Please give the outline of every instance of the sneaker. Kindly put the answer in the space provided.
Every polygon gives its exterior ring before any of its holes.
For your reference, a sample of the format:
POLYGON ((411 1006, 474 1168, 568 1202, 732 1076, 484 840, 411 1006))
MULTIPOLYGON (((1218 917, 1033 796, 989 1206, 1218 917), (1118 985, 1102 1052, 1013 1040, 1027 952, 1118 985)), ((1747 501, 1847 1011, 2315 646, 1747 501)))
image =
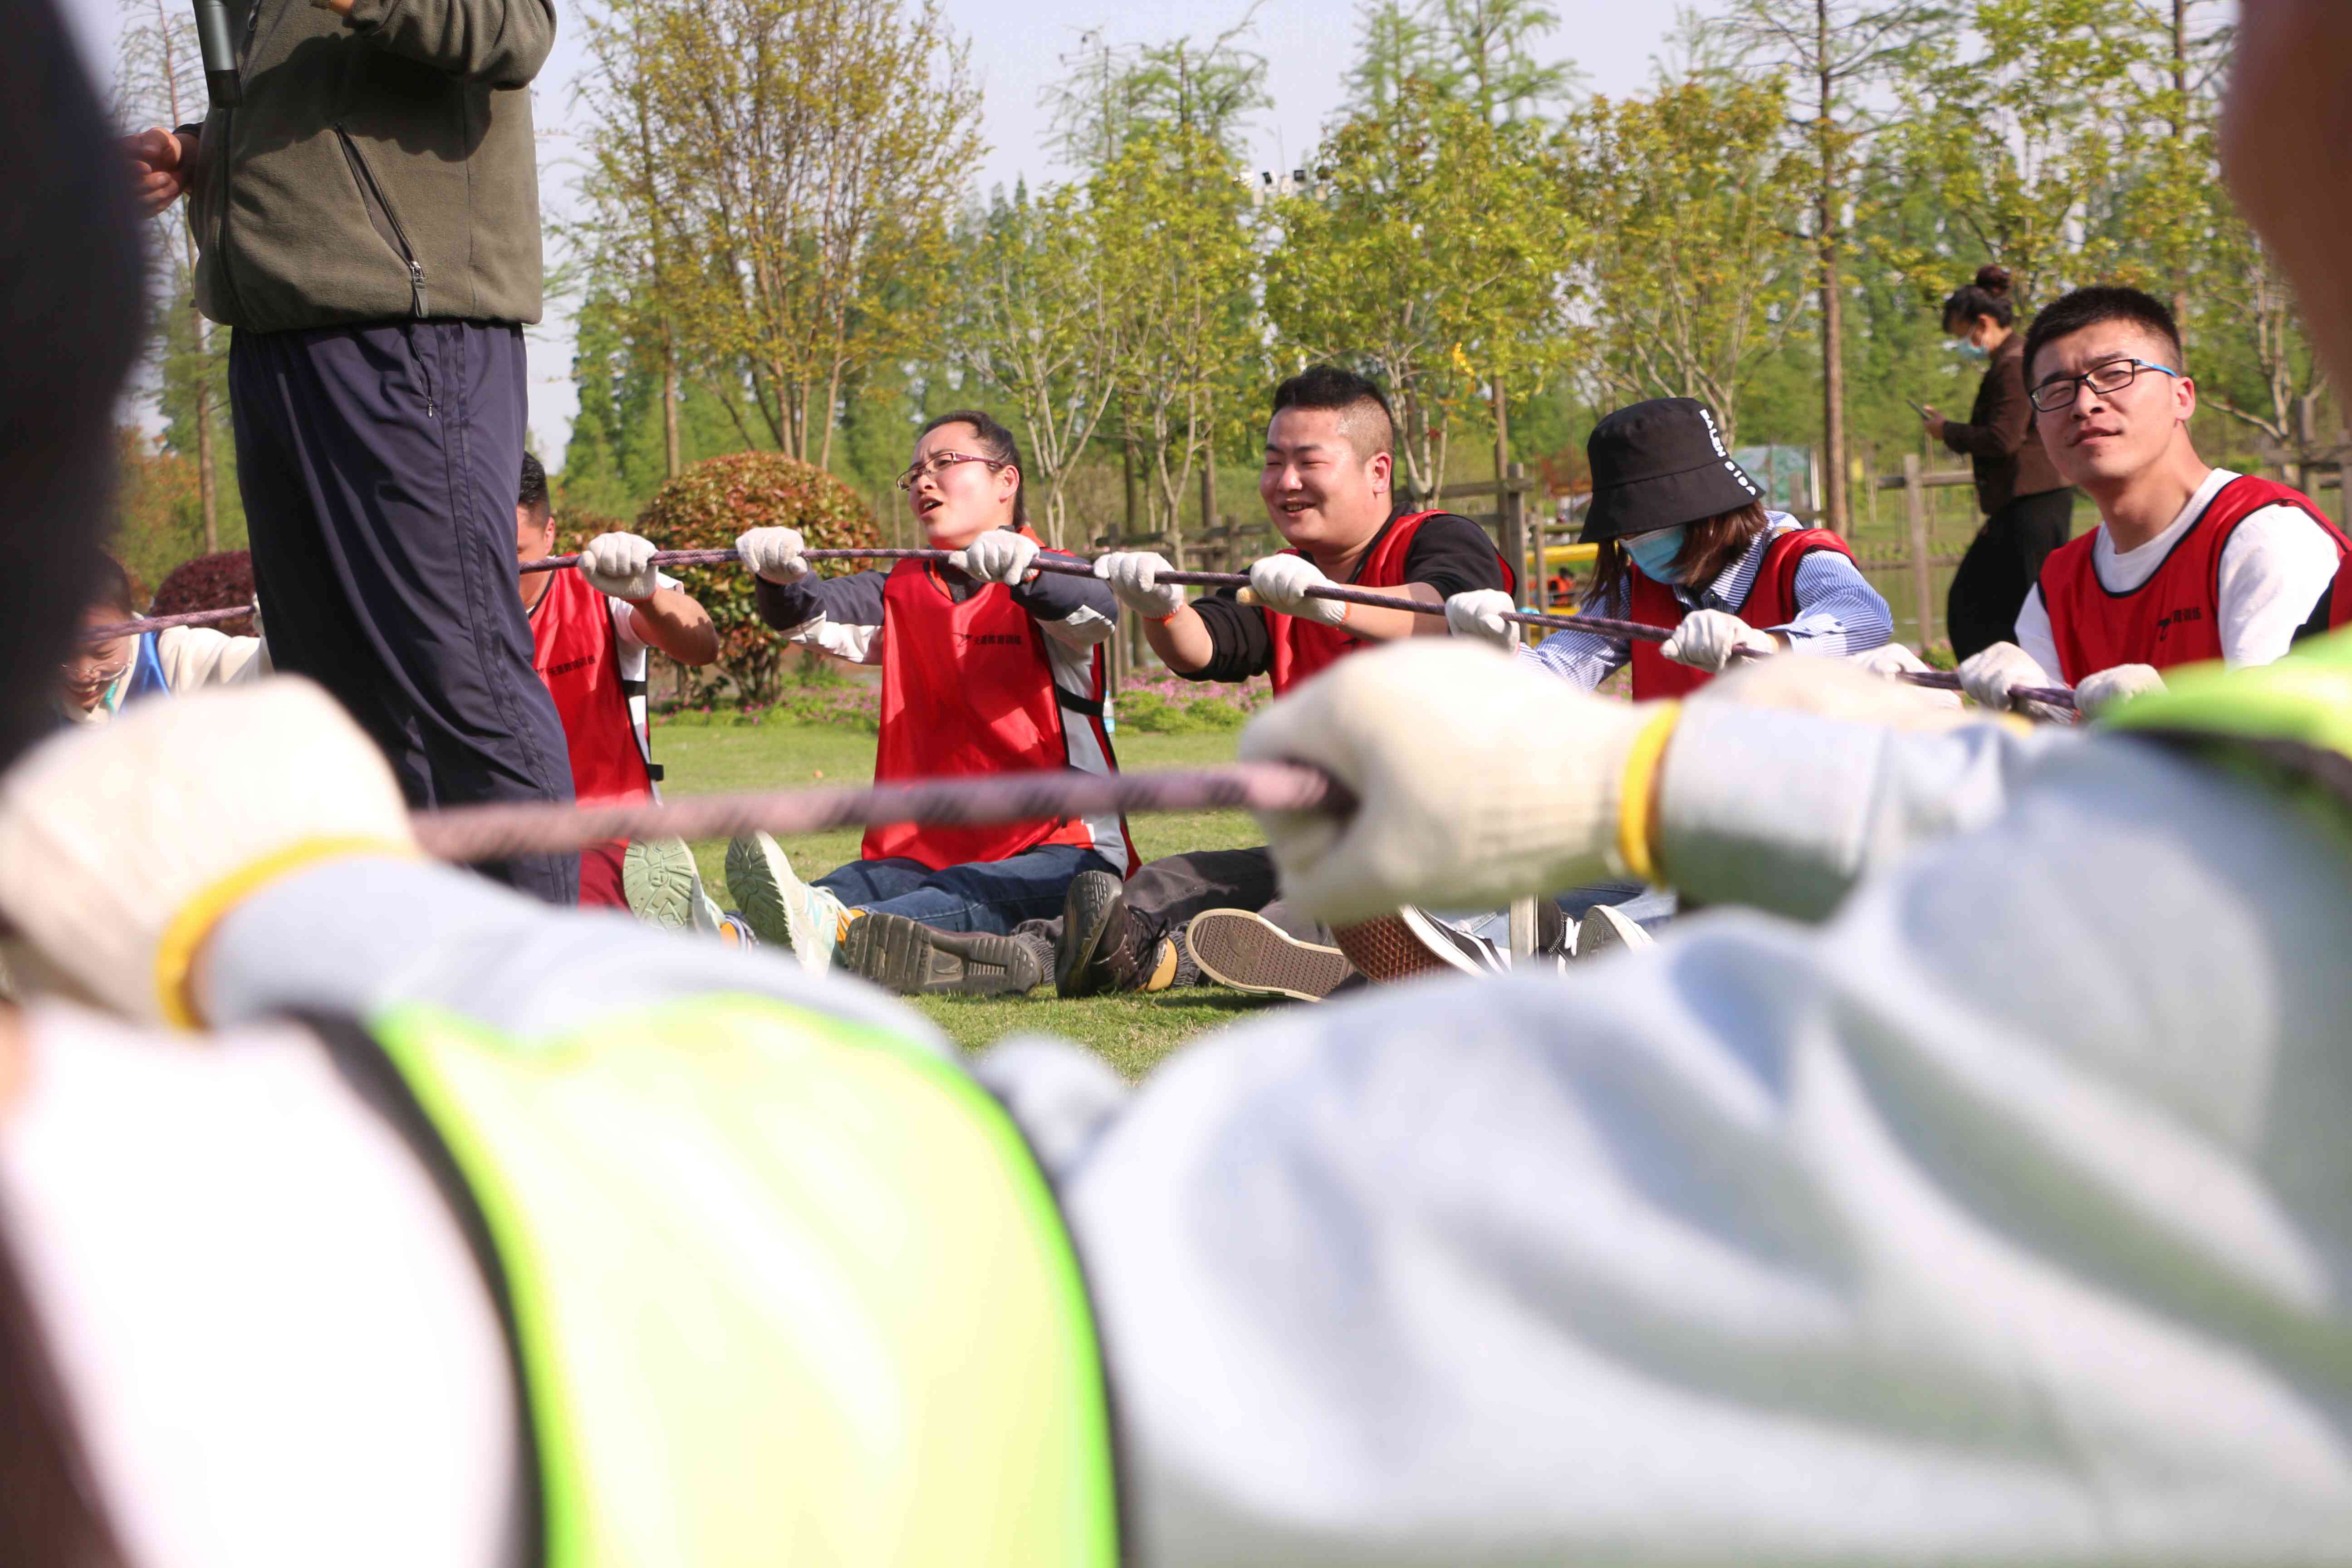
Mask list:
POLYGON ((1202 973, 1213 981, 1244 992, 1280 995, 1305 1002, 1321 1001, 1357 971, 1340 948, 1297 941, 1255 911, 1237 909, 1213 909, 1197 915, 1185 929, 1185 945, 1202 973))
POLYGON ((720 935, 725 918, 705 888, 690 848, 682 839, 673 838, 631 841, 623 858, 623 889, 629 910, 643 922, 672 931, 690 929, 710 935, 720 935))
POLYGON ((839 938, 844 910, 839 899, 828 890, 803 883, 794 874, 784 853, 772 837, 762 832, 732 840, 726 859, 727 888, 761 942, 790 948, 806 973, 822 973, 829 965, 839 938))
POLYGON ((1579 926, 1574 949, 1575 958, 1584 960, 1613 948, 1639 951, 1654 945, 1654 938, 1635 921, 1611 905, 1595 905, 1587 912, 1579 926))
POLYGON ((1349 960, 1373 983, 1393 983, 1435 973, 1499 974, 1509 972, 1508 956, 1486 941, 1457 931, 1416 908, 1409 906, 1393 914, 1335 931, 1335 940, 1349 960))
POLYGON ((842 967, 899 994, 956 994, 981 996, 1025 994, 1045 979, 1037 944, 1010 935, 940 931, 901 915, 869 911, 851 922, 839 950, 842 967))
POLYGON ((1053 972, 1057 994, 1064 998, 1084 997, 1116 989, 1112 959, 1125 945, 1129 922, 1124 899, 1124 881, 1107 871, 1088 870, 1076 874, 1066 892, 1060 933, 1055 948, 1053 972))

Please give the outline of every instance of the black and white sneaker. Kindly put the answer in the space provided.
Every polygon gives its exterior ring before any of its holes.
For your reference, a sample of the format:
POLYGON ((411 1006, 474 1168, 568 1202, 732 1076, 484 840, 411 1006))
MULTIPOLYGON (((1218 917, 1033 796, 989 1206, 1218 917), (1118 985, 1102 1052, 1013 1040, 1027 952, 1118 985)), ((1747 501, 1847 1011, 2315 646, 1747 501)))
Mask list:
POLYGON ((1334 931, 1335 940, 1349 960, 1373 983, 1393 983, 1439 973, 1492 976, 1510 973, 1509 954, 1483 938, 1460 931, 1417 907, 1408 906, 1391 915, 1334 931))
POLYGON ((946 931, 896 914, 868 912, 853 915, 834 957, 836 965, 899 994, 952 994, 982 996, 1023 994, 1036 988, 1045 979, 1038 944, 995 933, 946 931))
POLYGON ((1635 921, 1610 905, 1594 905, 1579 924, 1573 952, 1576 960, 1587 960, 1612 949, 1640 950, 1654 946, 1655 939, 1635 921))

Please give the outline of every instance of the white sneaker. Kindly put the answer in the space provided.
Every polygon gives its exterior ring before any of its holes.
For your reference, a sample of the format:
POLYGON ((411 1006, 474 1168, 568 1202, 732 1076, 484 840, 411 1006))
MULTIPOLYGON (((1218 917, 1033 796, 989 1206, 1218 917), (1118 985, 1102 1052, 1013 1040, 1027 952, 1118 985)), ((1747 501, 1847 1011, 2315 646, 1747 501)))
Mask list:
POLYGON ((806 973, 820 973, 829 968, 839 934, 844 905, 831 891, 803 883, 793 872, 785 855, 773 837, 764 832, 733 839, 726 857, 726 886, 760 941, 790 948, 806 973))
POLYGON ((1655 939, 1636 921, 1610 905, 1595 905, 1589 910, 1579 926, 1573 950, 1574 955, 1580 962, 1615 947, 1636 951, 1654 946, 1655 939))
POLYGON ((667 930, 691 929, 705 935, 719 935, 725 918, 701 881, 692 852, 682 839, 632 840, 625 853, 623 863, 623 891, 630 910, 643 922, 667 930))

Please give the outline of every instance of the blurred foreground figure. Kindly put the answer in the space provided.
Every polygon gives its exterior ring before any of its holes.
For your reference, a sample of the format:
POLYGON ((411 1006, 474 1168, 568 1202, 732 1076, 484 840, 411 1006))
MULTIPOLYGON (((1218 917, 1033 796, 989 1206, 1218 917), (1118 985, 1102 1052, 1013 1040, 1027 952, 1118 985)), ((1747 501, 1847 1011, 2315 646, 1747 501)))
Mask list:
MULTIPOLYGON (((120 1016, 52 1001, 0 1027, 0 1561, 93 1565, 342 1563, 1180 1563, 2352 1562, 2352 1324, 2340 1276, 2352 1251, 2352 834, 2336 795, 2352 690, 2340 645, 2258 671, 2192 676, 2118 715, 2138 736, 1875 728, 1859 689, 1832 693, 1847 720, 1715 703, 1615 710, 1479 648, 1429 643, 1353 658, 1269 712, 1248 742, 1341 773, 1365 804, 1352 821, 1268 824, 1293 893, 1324 917, 1573 882, 1614 858, 1801 919, 1726 911, 1585 976, 1406 988, 1223 1034, 1131 1092, 1075 1049, 1013 1044, 967 1068, 925 1023, 866 987, 530 901, 415 857, 399 794, 379 754, 318 690, 292 680, 152 704, 35 751, 0 782, 0 907, 65 983, 120 1016)), ((3 197, 94 115, 23 121, 3 197)), ((40 11, 15 68, 71 76, 40 11)), ((54 297, 129 315, 130 268, 106 292, 54 297)), ((0 251, 0 314, 22 315, 15 251, 0 251)))

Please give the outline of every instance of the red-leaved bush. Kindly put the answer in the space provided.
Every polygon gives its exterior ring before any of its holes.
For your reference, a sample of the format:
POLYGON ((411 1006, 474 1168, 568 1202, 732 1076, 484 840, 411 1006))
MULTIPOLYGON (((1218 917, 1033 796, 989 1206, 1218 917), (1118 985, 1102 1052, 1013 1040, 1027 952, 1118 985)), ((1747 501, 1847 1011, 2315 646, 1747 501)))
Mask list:
MULTIPOLYGON (((183 563, 166 576, 154 595, 150 614, 160 616, 251 605, 254 597, 255 584, 249 552, 239 550, 196 556, 183 563)), ((256 636, 252 616, 248 616, 214 625, 215 629, 236 637, 256 636)))
MULTIPOLYGON (((884 542, 866 504, 846 484, 813 466, 777 454, 752 452, 705 459, 662 486, 637 521, 634 530, 665 551, 731 548, 738 534, 758 526, 785 526, 800 530, 809 549, 877 546, 884 542)), ((721 638, 719 661, 708 669, 688 672, 698 698, 710 691, 719 677, 732 683, 739 700, 764 703, 777 695, 793 647, 760 619, 754 606, 754 576, 732 563, 713 566, 668 568, 711 616, 721 638)), ((820 566, 827 576, 873 564, 854 562, 820 566)), ((568 531, 584 539, 574 518, 567 521, 568 531)))

